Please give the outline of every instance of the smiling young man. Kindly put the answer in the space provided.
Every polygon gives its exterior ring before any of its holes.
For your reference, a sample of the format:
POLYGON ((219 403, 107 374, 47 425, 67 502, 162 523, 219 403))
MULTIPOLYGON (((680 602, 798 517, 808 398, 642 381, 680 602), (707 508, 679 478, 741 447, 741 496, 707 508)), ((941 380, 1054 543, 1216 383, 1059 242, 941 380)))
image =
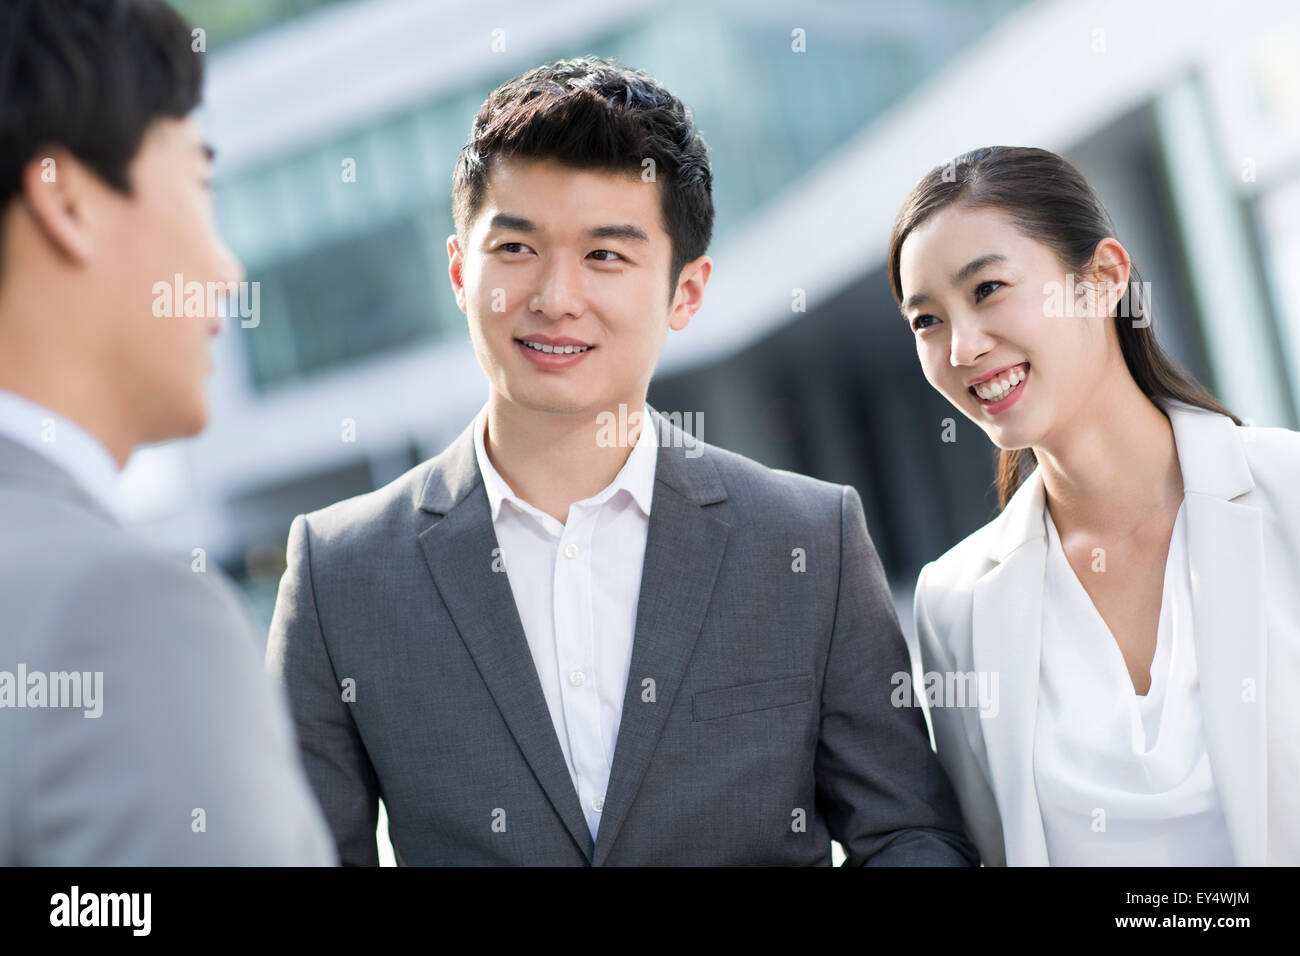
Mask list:
POLYGON ((480 109, 454 175, 449 275, 490 388, 487 405, 448 449, 384 488, 295 520, 268 649, 268 666, 287 686, 306 765, 345 863, 375 864, 377 800, 383 797, 397 859, 407 864, 827 864, 837 839, 851 863, 968 865, 976 861, 919 710, 891 706, 892 676, 910 668, 887 586, 854 489, 770 469, 684 435, 644 401, 668 330, 684 330, 703 303, 713 211, 708 151, 685 106, 649 76, 591 57, 541 67, 502 85, 480 109), (630 423, 626 440, 609 440, 613 420, 630 423))
POLYGON ((217 318, 154 315, 153 285, 181 273, 188 280, 239 283, 242 268, 216 234, 208 185, 210 153, 191 117, 202 88, 202 58, 192 52, 190 28, 161 0, 4 0, 0 13, 0 637, 0 865, 248 865, 333 863, 333 846, 298 762, 284 703, 260 667, 256 640, 228 587, 147 545, 118 520, 112 488, 135 446, 197 433, 208 416, 203 390, 217 318))

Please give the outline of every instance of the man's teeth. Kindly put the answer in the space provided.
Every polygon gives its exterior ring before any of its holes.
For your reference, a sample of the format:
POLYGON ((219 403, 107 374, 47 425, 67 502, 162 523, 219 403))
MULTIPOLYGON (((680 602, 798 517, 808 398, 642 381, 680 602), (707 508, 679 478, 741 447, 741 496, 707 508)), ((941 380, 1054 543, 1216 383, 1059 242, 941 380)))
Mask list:
POLYGON ((1027 375, 1027 370, 1023 368, 1015 368, 1003 378, 983 383, 975 388, 976 393, 983 401, 997 401, 1006 397, 1015 386, 1025 379, 1027 375))
POLYGON ((546 345, 525 340, 519 340, 526 346, 538 351, 546 353, 565 354, 584 352, 590 348, 589 346, 575 346, 571 345, 561 346, 556 346, 546 345))

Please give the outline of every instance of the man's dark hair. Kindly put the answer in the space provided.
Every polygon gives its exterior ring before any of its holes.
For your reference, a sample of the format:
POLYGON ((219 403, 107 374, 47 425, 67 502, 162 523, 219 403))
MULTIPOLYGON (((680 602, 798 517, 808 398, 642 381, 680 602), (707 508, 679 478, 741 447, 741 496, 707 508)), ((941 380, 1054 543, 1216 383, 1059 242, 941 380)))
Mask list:
POLYGON ((193 52, 191 27, 164 0, 0 0, 0 213, 21 191, 21 171, 42 149, 62 145, 120 193, 129 194, 128 167, 138 151, 145 131, 157 117, 185 118, 201 101, 203 54, 193 52))
POLYGON ((464 246, 470 224, 479 212, 494 159, 498 157, 553 160, 576 169, 595 169, 641 175, 647 158, 653 161, 655 179, 660 185, 662 224, 671 241, 672 255, 669 276, 671 297, 684 264, 704 254, 711 238, 714 212, 708 149, 688 107, 646 73, 617 65, 608 59, 587 56, 538 67, 501 85, 488 98, 475 116, 468 143, 461 149, 453 176, 452 213, 457 235, 464 246))

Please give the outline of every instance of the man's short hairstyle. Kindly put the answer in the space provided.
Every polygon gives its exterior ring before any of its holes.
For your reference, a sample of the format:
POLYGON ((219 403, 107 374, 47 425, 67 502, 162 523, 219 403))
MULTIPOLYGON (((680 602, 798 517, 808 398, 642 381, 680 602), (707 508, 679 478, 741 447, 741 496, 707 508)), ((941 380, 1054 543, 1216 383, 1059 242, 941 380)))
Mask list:
POLYGON ((488 98, 475 117, 468 142, 461 150, 453 176, 452 213, 457 235, 464 247, 470 226, 480 209, 493 162, 497 157, 552 160, 576 169, 624 172, 641 177, 650 168, 660 186, 662 224, 671 241, 670 297, 684 264, 706 253, 713 226, 712 177, 707 147, 688 107, 649 75, 597 57, 587 56, 538 67, 501 85, 488 98))
POLYGON ((200 104, 203 75, 203 55, 193 51, 191 28, 164 0, 0 0, 0 213, 21 193, 21 172, 42 149, 63 146, 113 188, 129 196, 128 169, 151 122, 162 117, 184 118, 200 104))

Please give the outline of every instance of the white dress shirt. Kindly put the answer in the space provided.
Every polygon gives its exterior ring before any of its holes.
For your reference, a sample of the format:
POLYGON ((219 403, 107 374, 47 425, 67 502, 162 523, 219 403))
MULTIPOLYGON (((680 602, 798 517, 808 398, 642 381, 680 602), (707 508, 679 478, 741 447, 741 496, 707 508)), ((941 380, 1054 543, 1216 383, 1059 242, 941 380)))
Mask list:
POLYGON ((657 459, 657 447, 648 408, 636 443, 615 479, 597 495, 571 504, 564 525, 517 496, 494 468, 485 450, 486 404, 476 419, 475 449, 503 562, 551 718, 593 840, 597 834, 617 738, 630 664, 657 459))
POLYGON ((1206 748, 1192 622, 1185 506, 1180 506, 1171 535, 1149 692, 1137 695, 1117 643, 1068 561, 1048 509, 1043 509, 1049 540, 1045 569, 1039 699, 1033 755, 1035 781, 1051 865, 1185 866, 1234 864, 1229 834, 1206 748))
POLYGON ((118 485, 119 467, 107 448, 96 438, 74 422, 43 406, 13 392, 0 389, 0 435, 37 453, 65 471, 113 516, 121 516, 118 485))

